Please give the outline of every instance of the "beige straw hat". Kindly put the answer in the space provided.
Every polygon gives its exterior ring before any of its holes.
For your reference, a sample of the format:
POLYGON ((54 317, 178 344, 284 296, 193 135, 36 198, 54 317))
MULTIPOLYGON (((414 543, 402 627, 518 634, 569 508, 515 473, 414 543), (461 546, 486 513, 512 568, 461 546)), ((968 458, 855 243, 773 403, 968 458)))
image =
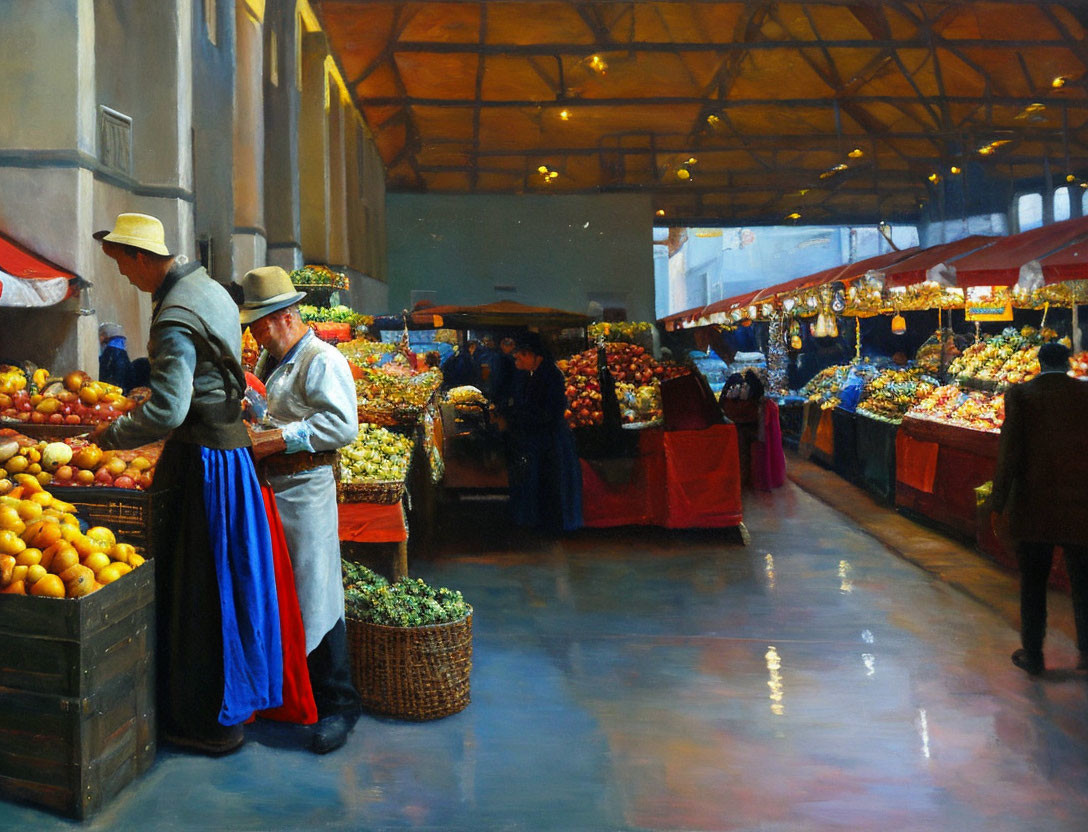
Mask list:
POLYGON ((139 213, 120 213, 116 219, 114 229, 95 232, 92 236, 97 240, 127 245, 164 256, 171 256, 165 244, 164 228, 160 220, 152 216, 139 213))
POLYGON ((299 302, 305 297, 305 293, 296 290, 285 270, 277 266, 267 266, 251 270, 246 273, 241 283, 244 295, 244 300, 240 308, 240 321, 242 325, 247 325, 260 318, 299 302))

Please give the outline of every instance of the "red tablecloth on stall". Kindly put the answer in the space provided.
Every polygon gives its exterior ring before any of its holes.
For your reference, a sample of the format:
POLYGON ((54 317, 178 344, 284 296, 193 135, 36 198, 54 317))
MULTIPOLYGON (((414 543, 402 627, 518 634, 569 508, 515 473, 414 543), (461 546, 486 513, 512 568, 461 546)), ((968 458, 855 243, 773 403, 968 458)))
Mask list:
POLYGON ((672 528, 737 526, 742 520, 740 475, 735 426, 715 425, 703 430, 679 431, 641 430, 638 457, 634 460, 630 478, 623 483, 609 483, 602 472, 588 461, 582 460, 583 484, 583 521, 587 527, 608 527, 626 525, 657 525, 672 528))
POLYGON ((342 503, 338 505, 339 515, 339 538, 343 541, 370 543, 399 543, 407 540, 408 535, 403 506, 403 501, 388 505, 368 503, 342 503))
MULTIPOLYGON (((911 510, 975 540, 978 549, 999 563, 1016 570, 1018 565, 1010 541, 999 539, 990 528, 990 511, 977 505, 974 489, 993 478, 1000 438, 998 434, 908 417, 904 420, 897 436, 896 485, 896 505, 911 510)), ((1068 591, 1069 581, 1060 547, 1056 553, 1050 577, 1050 586, 1068 591)))

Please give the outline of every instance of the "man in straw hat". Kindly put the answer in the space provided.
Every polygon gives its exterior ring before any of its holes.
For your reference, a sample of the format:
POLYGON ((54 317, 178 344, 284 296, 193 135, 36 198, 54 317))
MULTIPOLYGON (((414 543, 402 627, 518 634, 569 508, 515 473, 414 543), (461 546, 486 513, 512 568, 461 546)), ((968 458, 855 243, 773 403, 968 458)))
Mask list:
POLYGON ((336 450, 354 441, 359 431, 355 385, 348 362, 338 350, 318 339, 300 317, 298 305, 305 293, 296 291, 284 269, 271 266, 248 271, 242 282, 244 297, 239 316, 265 351, 258 361, 257 376, 265 383, 270 430, 255 432, 253 443, 263 473, 274 492, 292 565, 303 622, 309 676, 319 719, 312 736, 311 749, 317 753, 328 753, 344 744, 358 713, 360 698, 352 685, 347 649, 335 479, 336 450))
POLYGON ((236 307, 228 293, 198 264, 179 264, 166 247, 162 222, 145 214, 121 213, 112 229, 94 234, 131 284, 152 296, 153 310, 148 349, 151 368, 149 399, 140 407, 93 432, 92 439, 105 448, 130 448, 167 438, 154 480, 155 489, 171 489, 172 501, 162 530, 154 540, 157 589, 159 720, 165 740, 209 754, 229 753, 244 743, 242 724, 254 711, 280 705, 282 685, 282 652, 269 527, 240 406, 246 382, 240 365, 241 339, 236 307))

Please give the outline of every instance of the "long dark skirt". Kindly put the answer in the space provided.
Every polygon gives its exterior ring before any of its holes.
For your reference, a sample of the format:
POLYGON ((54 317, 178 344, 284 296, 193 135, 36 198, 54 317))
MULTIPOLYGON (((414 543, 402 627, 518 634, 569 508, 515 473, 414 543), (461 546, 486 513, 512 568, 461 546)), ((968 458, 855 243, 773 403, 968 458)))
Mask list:
POLYGON ((218 718, 223 701, 224 675, 222 624, 219 590, 204 501, 204 474, 199 446, 168 441, 156 469, 155 488, 169 488, 175 497, 155 550, 157 586, 158 670, 158 719, 164 733, 211 742, 226 741, 241 729, 220 725, 218 718))

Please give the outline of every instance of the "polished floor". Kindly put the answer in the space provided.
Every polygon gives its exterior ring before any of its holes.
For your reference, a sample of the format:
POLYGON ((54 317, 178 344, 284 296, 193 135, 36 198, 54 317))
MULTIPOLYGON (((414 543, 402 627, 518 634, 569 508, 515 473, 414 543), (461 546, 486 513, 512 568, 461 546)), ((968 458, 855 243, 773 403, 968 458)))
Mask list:
MULTIPOLYGON (((1054 669, 1036 682, 1007 660, 1018 639, 1006 615, 893 552, 846 517, 792 483, 773 495, 746 495, 745 510, 751 545, 719 532, 584 531, 558 542, 536 541, 511 533, 489 504, 464 507, 461 524, 444 530, 438 553, 411 562, 412 572, 434 583, 460 588, 476 607, 472 704, 461 715, 419 725, 363 716, 345 749, 320 759, 299 748, 305 733, 264 723, 249 730, 249 743, 235 755, 217 761, 162 749, 155 767, 84 828, 96 830, 836 830, 1083 830, 1088 828, 1088 675, 1071 671, 1075 650, 1061 628, 1048 639, 1048 660, 1054 669)), ((24 806, 0 804, 0 830, 57 830, 79 825, 24 806)))

